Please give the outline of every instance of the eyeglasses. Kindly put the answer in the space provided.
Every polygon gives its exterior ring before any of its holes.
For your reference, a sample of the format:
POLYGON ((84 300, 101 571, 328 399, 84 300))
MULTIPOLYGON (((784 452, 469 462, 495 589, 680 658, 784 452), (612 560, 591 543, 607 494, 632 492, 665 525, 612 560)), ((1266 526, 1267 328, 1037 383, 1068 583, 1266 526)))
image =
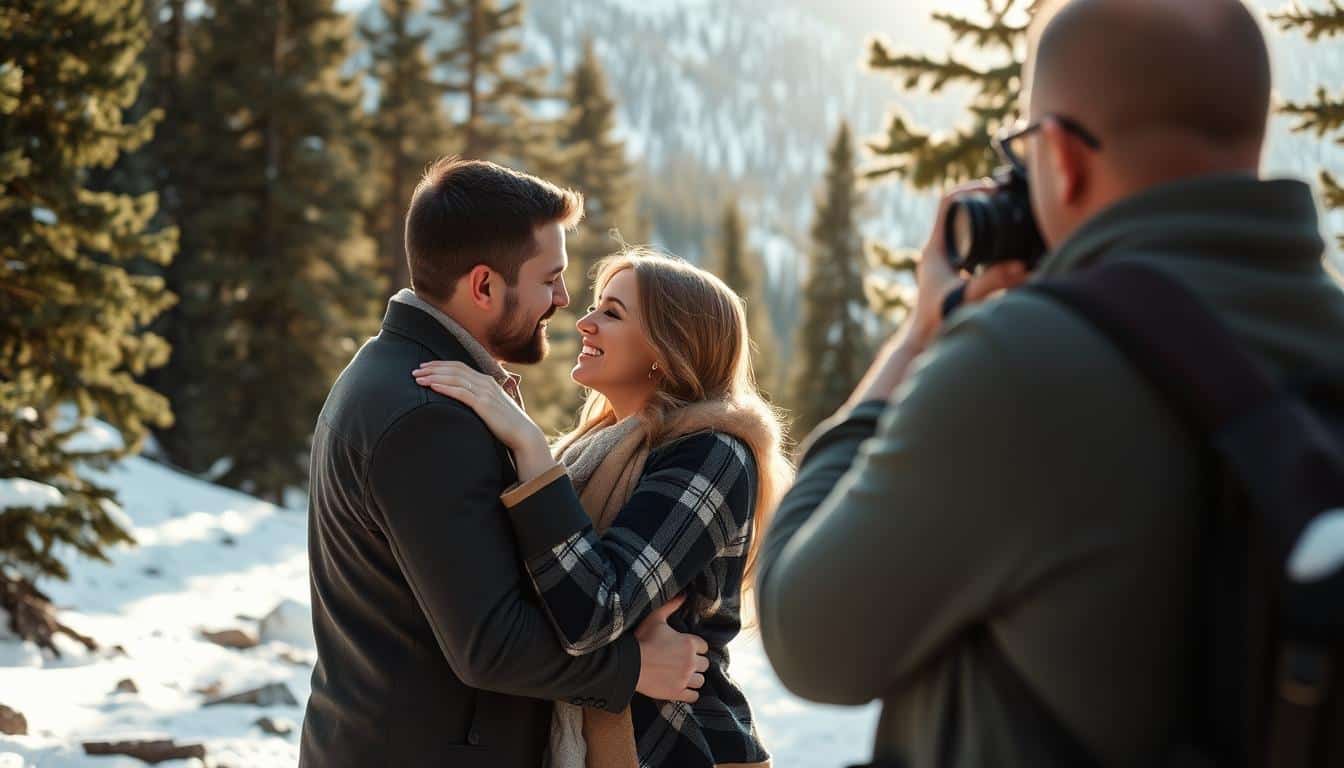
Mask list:
POLYGON ((1077 137, 1092 150, 1099 151, 1102 147, 1100 140, 1092 133, 1078 122, 1070 118, 1058 115, 1047 115, 1034 122, 1020 121, 1007 129, 993 140, 993 146, 1003 161, 1009 164, 1025 176, 1027 172, 1030 144, 1028 140, 1031 135, 1041 130, 1048 121, 1052 121, 1077 137))

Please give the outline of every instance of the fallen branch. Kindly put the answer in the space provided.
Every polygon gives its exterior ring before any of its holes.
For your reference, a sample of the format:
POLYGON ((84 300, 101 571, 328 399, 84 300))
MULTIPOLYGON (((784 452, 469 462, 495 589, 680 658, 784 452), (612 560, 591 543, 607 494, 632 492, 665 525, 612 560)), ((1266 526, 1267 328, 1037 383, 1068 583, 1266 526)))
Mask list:
POLYGON ((104 742, 84 742, 83 747, 87 755, 123 755, 133 757, 150 764, 155 764, 169 760, 193 758, 205 759, 206 755, 205 747, 200 744, 179 745, 171 740, 141 740, 139 741, 104 742))
POLYGON ((49 598, 24 578, 16 577, 0 572, 0 607, 9 614, 11 631, 23 639, 30 641, 60 657, 60 653, 52 639, 60 633, 77 641, 90 651, 98 651, 98 645, 93 639, 80 633, 55 618, 55 610, 49 598))

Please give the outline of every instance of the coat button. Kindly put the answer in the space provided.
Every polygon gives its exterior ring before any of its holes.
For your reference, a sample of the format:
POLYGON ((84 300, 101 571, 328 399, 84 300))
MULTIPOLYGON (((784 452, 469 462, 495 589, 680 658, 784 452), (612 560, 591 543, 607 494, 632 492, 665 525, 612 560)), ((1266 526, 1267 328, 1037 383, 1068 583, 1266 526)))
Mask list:
POLYGON ((469 732, 467 736, 467 740, 470 745, 480 745, 480 737, 478 732, 474 729, 469 732))

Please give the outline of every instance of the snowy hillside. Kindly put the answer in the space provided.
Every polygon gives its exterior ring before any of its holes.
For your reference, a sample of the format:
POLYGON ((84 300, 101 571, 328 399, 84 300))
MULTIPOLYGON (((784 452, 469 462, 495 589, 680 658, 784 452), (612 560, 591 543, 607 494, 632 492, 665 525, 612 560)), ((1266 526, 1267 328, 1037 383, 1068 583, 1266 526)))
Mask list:
MULTIPOLYGON (((911 0, 897 4, 862 0, 588 0, 579 4, 542 0, 529 5, 528 54, 562 72, 572 68, 585 37, 593 39, 611 77, 631 153, 658 178, 685 174, 688 164, 734 180, 759 203, 754 221, 759 235, 782 233, 801 244, 811 215, 813 192, 824 171, 826 146, 841 118, 847 120, 859 138, 882 132, 886 114, 895 108, 913 115, 919 123, 942 129, 965 120, 965 93, 954 87, 940 95, 901 92, 892 79, 863 70, 867 39, 878 35, 897 48, 940 56, 952 41, 946 29, 930 20, 935 9, 975 15, 983 10, 982 0, 911 0)), ((1287 0, 1253 0, 1269 34, 1281 98, 1304 99, 1319 85, 1344 82, 1344 43, 1308 43, 1301 35, 1281 33, 1264 15, 1285 6, 1287 0)), ((932 195, 909 192, 894 182, 868 189, 871 202, 865 226, 870 233, 897 244, 914 246, 924 238, 922 227, 932 211, 932 195)), ((1344 149, 1312 136, 1291 135, 1289 121, 1274 119, 1266 172, 1313 178, 1322 163, 1344 169, 1344 149)), ((1335 231, 1344 232, 1344 221, 1335 220, 1335 231)))
MULTIPOLYGON (((129 768, 145 764, 131 757, 85 756, 82 742, 163 739, 206 748, 206 765, 236 768, 292 768, 297 762, 298 739, 314 656, 307 607, 306 516, 195 480, 144 458, 131 458, 98 479, 117 491, 140 546, 112 552, 112 564, 73 561, 71 582, 41 584, 61 610, 64 622, 101 642, 102 650, 91 654, 75 643, 62 645, 63 659, 53 659, 7 634, 8 619, 0 615, 0 703, 25 715, 29 736, 0 736, 0 768, 129 768), (205 701, 278 683, 292 695, 294 704, 204 706, 205 701), (204 640, 201 631, 238 630, 261 643, 239 651, 204 640), (292 729, 286 736, 267 733, 256 723, 269 717, 276 730, 292 729)), ((744 686, 755 708, 764 738, 780 765, 790 768, 831 768, 865 758, 875 722, 875 709, 849 710, 807 705, 784 692, 771 672, 755 637, 747 636, 733 648, 733 674, 744 686)), ((166 766, 203 765, 192 758, 161 763, 166 766)))

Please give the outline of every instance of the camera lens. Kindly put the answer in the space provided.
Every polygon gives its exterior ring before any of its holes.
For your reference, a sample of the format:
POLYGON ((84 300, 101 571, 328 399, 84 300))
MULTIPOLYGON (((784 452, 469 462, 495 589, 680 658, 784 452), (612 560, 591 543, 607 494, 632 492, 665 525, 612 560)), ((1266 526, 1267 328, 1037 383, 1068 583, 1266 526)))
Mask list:
POLYGON ((948 213, 947 234, 948 255, 953 267, 959 269, 969 269, 976 263, 983 262, 985 254, 977 254, 977 246, 988 243, 988 239, 991 234, 987 229, 988 219, 993 213, 987 209, 986 196, 977 194, 967 196, 952 203, 948 213))
POLYGON ((1020 261, 1033 269, 1044 254, 1045 247, 1031 208, 1027 179, 1014 169, 1004 168, 994 175, 996 185, 991 191, 968 193, 951 202, 948 210, 944 236, 949 261, 954 268, 973 272, 979 267, 1009 261, 1020 261))
POLYGON ((953 226, 953 242, 957 254, 969 253, 973 249, 974 241, 974 233, 970 215, 965 206, 959 206, 954 215, 953 226))

